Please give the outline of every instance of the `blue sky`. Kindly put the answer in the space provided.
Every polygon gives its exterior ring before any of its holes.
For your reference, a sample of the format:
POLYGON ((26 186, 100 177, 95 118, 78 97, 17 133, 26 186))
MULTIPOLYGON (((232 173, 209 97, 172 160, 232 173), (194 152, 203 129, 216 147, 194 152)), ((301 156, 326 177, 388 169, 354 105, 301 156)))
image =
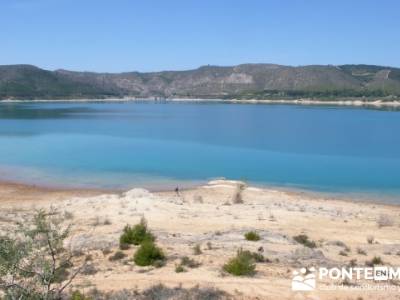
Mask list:
POLYGON ((204 64, 231 65, 243 63, 274 63, 290 65, 361 63, 400 66, 400 1, 394 0, 330 0, 275 0, 196 0, 129 0, 0 0, 0 64, 29 63, 48 69, 66 69, 114 72, 135 70, 142 71, 173 70, 192 69, 204 64))

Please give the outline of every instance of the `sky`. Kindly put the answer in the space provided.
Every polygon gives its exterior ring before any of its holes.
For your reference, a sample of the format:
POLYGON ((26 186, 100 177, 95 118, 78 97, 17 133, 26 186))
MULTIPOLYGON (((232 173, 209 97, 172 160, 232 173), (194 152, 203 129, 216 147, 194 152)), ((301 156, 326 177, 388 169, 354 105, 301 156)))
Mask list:
POLYGON ((0 64, 32 64, 49 70, 62 69, 105 72, 179 70, 192 69, 204 65, 234 65, 244 63, 272 63, 289 65, 365 63, 400 67, 400 1, 392 0, 220 0, 0 0, 0 64))

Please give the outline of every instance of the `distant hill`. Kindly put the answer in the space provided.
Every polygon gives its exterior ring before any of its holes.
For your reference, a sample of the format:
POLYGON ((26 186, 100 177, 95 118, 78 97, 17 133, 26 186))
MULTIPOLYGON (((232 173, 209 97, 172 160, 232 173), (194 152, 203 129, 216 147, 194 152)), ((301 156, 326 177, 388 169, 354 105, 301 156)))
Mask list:
POLYGON ((203 66, 195 70, 181 71, 168 71, 145 73, 136 72, 120 73, 106 73, 76 72, 64 70, 48 71, 29 65, 6 65, 0 66, 0 99, 64 99, 130 97, 203 98, 242 99, 287 99, 308 98, 329 99, 366 97, 367 98, 381 97, 394 98, 400 97, 400 68, 369 65, 343 65, 339 66, 323 65, 314 65, 297 67, 269 64, 244 64, 230 67, 212 66, 203 66))

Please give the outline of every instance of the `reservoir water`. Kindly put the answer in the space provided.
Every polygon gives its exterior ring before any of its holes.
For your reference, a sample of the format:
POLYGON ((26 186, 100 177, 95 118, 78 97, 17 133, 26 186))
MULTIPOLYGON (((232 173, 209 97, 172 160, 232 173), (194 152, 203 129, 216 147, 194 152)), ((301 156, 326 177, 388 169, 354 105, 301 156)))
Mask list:
POLYGON ((275 186, 339 194, 361 194, 400 203, 400 112, 350 107, 206 103, 147 102, 97 103, 88 102, 60 103, 0 103, 0 178, 37 184, 76 187, 113 188, 122 189, 140 186, 156 188, 171 188, 178 184, 184 186, 222 177, 243 180, 254 184, 275 186))

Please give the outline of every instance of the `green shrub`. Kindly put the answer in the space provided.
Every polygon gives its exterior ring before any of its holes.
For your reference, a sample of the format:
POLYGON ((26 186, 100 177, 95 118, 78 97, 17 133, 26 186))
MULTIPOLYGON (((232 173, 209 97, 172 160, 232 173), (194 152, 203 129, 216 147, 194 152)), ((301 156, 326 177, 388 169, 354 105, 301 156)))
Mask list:
POLYGON ((246 240, 251 241, 259 241, 261 239, 258 233, 254 231, 250 231, 246 233, 245 232, 245 236, 244 234, 246 240))
POLYGON ((252 258, 253 258, 255 262, 259 262, 261 263, 266 262, 270 263, 272 261, 269 259, 264 257, 261 253, 253 252, 246 250, 245 250, 241 252, 245 255, 247 255, 252 258))
POLYGON ((67 224, 63 224, 64 216, 59 212, 53 208, 48 211, 42 210, 37 211, 32 217, 27 219, 20 223, 14 228, 11 227, 4 232, 0 232, 0 299, 58 299, 63 291, 70 286, 74 279, 79 273, 83 273, 82 269, 85 264, 81 265, 76 261, 75 267, 72 262, 77 255, 81 255, 80 251, 71 251, 64 247, 65 242, 69 237, 71 227, 67 224))
POLYGON ((255 272, 255 267, 254 259, 250 252, 249 251, 245 251, 239 250, 237 253, 236 257, 232 258, 228 261, 228 263, 223 266, 223 270, 233 275, 238 276, 246 276, 253 275, 255 272))
POLYGON ((176 273, 186 272, 186 269, 180 264, 178 265, 176 265, 175 270, 176 273))
POLYGON ((154 241, 155 239, 154 237, 148 229, 146 219, 142 218, 139 224, 137 224, 133 227, 126 225, 123 231, 123 233, 120 237, 120 247, 125 247, 125 244, 129 244, 138 245, 142 243, 142 242, 146 240, 150 240, 154 241))
POLYGON ((309 240, 308 236, 304 234, 299 234, 301 235, 294 236, 293 239, 297 242, 305 246, 305 247, 312 248, 316 248, 316 243, 314 241, 310 240, 309 240))
POLYGON ((374 267, 376 265, 382 265, 384 264, 382 258, 378 256, 374 256, 370 261, 366 261, 366 263, 365 264, 370 267, 374 267))
POLYGON ((74 291, 71 296, 70 300, 92 300, 92 298, 88 297, 87 297, 79 291, 74 291))
POLYGON ((162 250, 158 247, 155 244, 152 240, 144 240, 134 255, 134 261, 137 265, 142 266, 146 266, 153 265, 157 264, 158 261, 162 261, 166 258, 162 250))

